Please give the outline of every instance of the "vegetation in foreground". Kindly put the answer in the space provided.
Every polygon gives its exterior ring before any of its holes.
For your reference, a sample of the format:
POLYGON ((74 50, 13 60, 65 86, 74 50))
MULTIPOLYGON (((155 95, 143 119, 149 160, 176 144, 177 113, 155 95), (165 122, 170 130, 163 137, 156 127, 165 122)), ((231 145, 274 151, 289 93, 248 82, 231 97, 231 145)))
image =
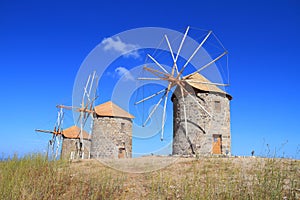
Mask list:
MULTIPOLYGON (((49 161, 40 155, 32 155, 19 159, 16 157, 4 161, 0 161, 0 198, 3 199, 300 199, 300 160, 265 158, 216 158, 182 159, 166 168, 155 172, 139 174, 133 174, 120 172, 106 167, 96 160, 86 160, 71 162, 61 160, 55 161, 49 161)), ((154 156, 149 159, 155 159, 154 156)))

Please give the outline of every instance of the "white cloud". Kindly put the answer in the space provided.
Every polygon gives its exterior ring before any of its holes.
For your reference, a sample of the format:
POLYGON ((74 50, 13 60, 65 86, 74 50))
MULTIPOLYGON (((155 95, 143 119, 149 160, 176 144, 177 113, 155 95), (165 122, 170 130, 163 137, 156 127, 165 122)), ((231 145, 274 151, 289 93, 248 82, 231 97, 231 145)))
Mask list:
POLYGON ((110 37, 111 38, 106 38, 100 43, 104 45, 104 50, 113 50, 122 54, 127 53, 125 52, 132 51, 124 55, 127 56, 131 56, 135 58, 139 58, 140 56, 137 50, 133 50, 139 47, 138 45, 130 44, 124 43, 126 42, 121 41, 120 37, 117 37, 114 39, 110 37))
POLYGON ((115 71, 119 77, 123 77, 125 79, 123 80, 129 81, 133 81, 135 80, 133 76, 130 72, 130 71, 123 67, 119 67, 115 69, 115 71))

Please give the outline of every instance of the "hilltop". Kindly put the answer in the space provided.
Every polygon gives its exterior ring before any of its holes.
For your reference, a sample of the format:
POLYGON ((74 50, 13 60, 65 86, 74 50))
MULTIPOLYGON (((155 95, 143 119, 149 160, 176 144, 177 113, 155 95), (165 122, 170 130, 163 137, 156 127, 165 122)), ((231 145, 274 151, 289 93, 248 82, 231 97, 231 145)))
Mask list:
MULTIPOLYGON (((300 161, 291 159, 259 158, 250 157, 242 158, 177 158, 173 164, 156 171, 144 173, 128 173, 113 169, 104 165, 97 160, 59 161, 46 161, 42 156, 32 156, 19 160, 15 159, 0 162, 0 192, 2 199, 299 199, 300 195, 300 161)), ((137 159, 122 160, 122 164, 124 170, 141 169, 141 166, 146 167, 149 163, 161 165, 164 157, 151 156, 137 159)))

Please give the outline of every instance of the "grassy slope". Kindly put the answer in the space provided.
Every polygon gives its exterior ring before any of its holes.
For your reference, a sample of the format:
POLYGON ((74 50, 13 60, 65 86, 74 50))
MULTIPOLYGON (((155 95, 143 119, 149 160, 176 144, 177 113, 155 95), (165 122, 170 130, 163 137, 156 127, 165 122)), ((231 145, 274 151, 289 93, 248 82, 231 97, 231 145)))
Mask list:
MULTIPOLYGON (((99 161, 93 160, 88 160, 73 162, 71 163, 64 161, 47 162, 42 156, 29 156, 19 160, 15 158, 9 161, 0 161, 0 199, 283 199, 285 196, 288 199, 300 199, 300 161, 284 159, 242 158, 203 158, 197 159, 181 158, 175 163, 164 169, 148 173, 133 174, 117 171, 104 166, 99 161)), ((158 158, 153 157, 149 158, 143 158, 154 160, 158 158)))

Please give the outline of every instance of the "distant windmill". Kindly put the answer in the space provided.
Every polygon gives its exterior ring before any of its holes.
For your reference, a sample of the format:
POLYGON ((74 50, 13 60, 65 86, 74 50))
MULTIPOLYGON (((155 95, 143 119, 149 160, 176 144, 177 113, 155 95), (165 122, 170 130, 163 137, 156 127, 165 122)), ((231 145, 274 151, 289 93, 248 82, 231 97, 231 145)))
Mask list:
MULTIPOLYGON (((80 127, 80 130, 78 134, 79 136, 79 140, 77 143, 77 150, 76 154, 77 158, 85 158, 84 152, 85 148, 84 141, 83 143, 84 138, 83 136, 84 128, 90 116, 93 121, 93 117, 94 109, 93 110, 95 100, 97 99, 96 92, 98 84, 98 77, 95 70, 93 73, 88 76, 88 79, 84 88, 84 90, 80 107, 73 106, 57 105, 57 108, 63 109, 73 110, 80 113, 79 117, 77 121, 78 127, 80 127)), ((91 129, 92 131, 93 122, 91 122, 91 129)))
POLYGON ((62 125, 63 123, 64 113, 62 108, 61 107, 58 111, 56 123, 55 123, 53 131, 49 130, 44 130, 38 129, 34 130, 37 132, 41 132, 53 134, 52 135, 51 141, 50 139, 48 143, 47 153, 47 157, 53 159, 57 159, 57 158, 59 154, 59 150, 61 145, 62 139, 62 134, 63 130, 62 125))
MULTIPOLYGON (((45 130, 37 129, 34 131, 40 132, 49 133, 53 135, 52 139, 48 142, 48 150, 47 155, 51 149, 52 158, 57 158, 58 156, 60 147, 62 143, 62 138, 64 135, 62 127, 63 120, 64 114, 63 109, 73 110, 80 113, 79 117, 76 124, 79 124, 80 129, 78 133, 79 139, 77 143, 77 150, 76 154, 77 158, 84 158, 84 148, 85 148, 83 140, 84 140, 83 131, 84 133, 84 128, 90 116, 91 116, 93 121, 93 115, 90 115, 95 112, 93 110, 94 102, 98 96, 95 95, 98 83, 98 77, 95 71, 89 75, 84 90, 82 98, 81 107, 69 106, 61 105, 57 105, 58 111, 57 121, 56 122, 53 131, 49 130, 45 130)), ((93 124, 91 122, 91 127, 93 124)))

